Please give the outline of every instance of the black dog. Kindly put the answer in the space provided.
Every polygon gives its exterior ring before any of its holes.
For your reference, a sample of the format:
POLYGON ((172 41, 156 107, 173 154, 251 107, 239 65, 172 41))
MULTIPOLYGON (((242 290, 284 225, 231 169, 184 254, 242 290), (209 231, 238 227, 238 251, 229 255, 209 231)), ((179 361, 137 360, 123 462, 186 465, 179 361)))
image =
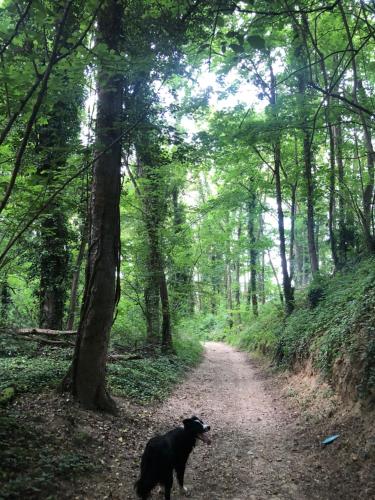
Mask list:
POLYGON ((135 488, 138 495, 142 500, 146 500, 149 496, 152 489, 158 484, 164 486, 165 490, 165 500, 170 500, 173 481, 173 471, 175 470, 180 488, 185 491, 184 486, 184 476, 186 464, 189 456, 196 443, 197 438, 208 444, 211 442, 206 433, 210 430, 210 426, 206 425, 198 417, 194 416, 183 421, 183 427, 173 429, 164 435, 151 438, 147 444, 141 460, 141 475, 139 480, 135 484, 135 488))

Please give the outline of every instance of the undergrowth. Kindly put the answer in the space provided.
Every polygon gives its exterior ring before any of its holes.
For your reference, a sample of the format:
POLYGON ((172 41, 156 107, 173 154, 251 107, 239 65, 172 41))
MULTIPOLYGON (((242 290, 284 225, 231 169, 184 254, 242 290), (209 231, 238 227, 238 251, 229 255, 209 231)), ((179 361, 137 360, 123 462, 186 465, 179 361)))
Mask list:
MULTIPOLYGON (((203 337, 209 340, 223 340, 244 350, 260 352, 277 361, 280 366, 291 368, 302 365, 310 358, 314 366, 328 381, 332 381, 335 364, 343 358, 349 359, 356 396, 375 405, 375 260, 371 258, 344 269, 333 276, 320 275, 304 290, 296 292, 296 306, 294 312, 286 319, 280 302, 271 302, 259 307, 259 316, 255 317, 248 311, 240 311, 241 323, 234 321, 233 328, 229 328, 227 318, 221 312, 216 318, 211 315, 201 318, 198 329, 203 337)), ((234 311, 233 318, 237 319, 234 311)))
MULTIPOLYGON (((139 352, 140 359, 119 360, 114 363, 108 363, 108 381, 110 389, 115 395, 128 397, 140 403, 145 403, 166 397, 174 384, 180 380, 188 368, 198 363, 201 357, 202 347, 198 339, 182 334, 174 338, 174 354, 163 355, 157 351, 148 352, 142 349, 142 343, 137 343, 136 347, 129 344, 128 340, 116 335, 113 349, 121 349, 126 352, 139 352)), ((73 349, 51 348, 40 348, 35 342, 10 341, 8 335, 0 340, 0 392, 9 387, 13 387, 15 395, 28 392, 37 393, 46 388, 54 388, 60 383, 70 364, 73 353, 73 349)))
POLYGON ((124 396, 135 400, 140 403, 147 403, 157 399, 160 400, 166 397, 169 393, 172 387, 181 379, 188 368, 193 366, 198 363, 201 358, 202 350, 202 345, 198 340, 193 337, 185 335, 175 336, 174 343, 175 354, 162 355, 161 353, 157 353, 138 360, 131 360, 108 365, 109 379, 110 385, 114 393, 119 396, 124 396))

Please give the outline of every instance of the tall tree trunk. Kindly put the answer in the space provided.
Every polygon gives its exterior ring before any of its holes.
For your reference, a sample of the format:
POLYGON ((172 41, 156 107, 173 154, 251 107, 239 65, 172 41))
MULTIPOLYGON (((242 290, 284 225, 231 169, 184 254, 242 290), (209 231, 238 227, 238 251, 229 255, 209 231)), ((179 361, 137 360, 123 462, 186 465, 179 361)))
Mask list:
POLYGON ((233 307, 232 284, 232 273, 231 264, 229 260, 226 260, 225 268, 226 284, 226 290, 227 310, 229 311, 228 316, 228 321, 230 330, 233 326, 233 307))
MULTIPOLYGON (((265 253, 264 249, 261 250, 260 265, 260 270, 258 282, 259 284, 259 296, 262 304, 265 304, 266 299, 265 294, 265 253)), ((259 215, 259 235, 258 240, 262 241, 264 234, 264 225, 263 216, 261 212, 259 215)))
MULTIPOLYGON (((158 281, 155 277, 154 271, 147 281, 144 292, 145 306, 146 328, 146 340, 148 344, 156 344, 159 342, 160 322, 160 289, 158 281)), ((155 265, 154 264, 150 264, 149 268, 155 265)))
POLYGON ((145 308, 147 335, 146 337, 148 344, 158 344, 160 337, 160 304, 159 263, 158 240, 158 232, 156 227, 146 222, 148 237, 148 254, 146 264, 146 274, 144 295, 145 301, 145 308))
POLYGON ((249 243, 250 265, 250 282, 249 293, 251 293, 251 297, 252 311, 254 316, 258 316, 258 307, 257 284, 257 276, 258 252, 256 246, 255 226, 256 212, 256 197, 255 193, 252 193, 248 202, 248 231, 249 243))
POLYGON ((235 267, 236 284, 235 287, 235 300, 237 312, 237 316, 238 324, 241 324, 241 310, 240 312, 241 304, 241 285, 240 281, 241 269, 241 264, 240 253, 241 245, 242 223, 241 217, 243 212, 240 210, 239 215, 239 219, 237 231, 237 253, 235 267))
MULTIPOLYGON (((358 112, 362 126, 364 141, 364 145, 366 150, 367 160, 367 180, 364 188, 362 197, 363 213, 361 219, 366 247, 369 253, 375 253, 375 237, 373 233, 374 184, 375 168, 375 152, 372 143, 371 126, 365 113, 359 109, 358 112)), ((355 104, 359 104, 358 96, 365 97, 365 90, 361 79, 358 74, 356 59, 354 55, 356 51, 354 46, 353 39, 345 12, 341 0, 338 5, 345 29, 349 47, 353 55, 351 60, 353 75, 353 88, 352 99, 355 104)))
POLYGON ((72 369, 64 382, 69 382, 70 374, 72 378, 71 390, 75 396, 85 408, 116 412, 116 406, 106 388, 106 365, 110 331, 112 325, 115 306, 119 296, 120 216, 119 212, 120 192, 121 149, 122 81, 122 74, 114 72, 108 73, 108 66, 113 67, 110 53, 117 52, 120 46, 123 9, 120 0, 107 0, 98 14, 97 33, 97 42, 106 46, 107 52, 98 60, 98 89, 96 139, 98 151, 103 153, 94 164, 90 214, 90 228, 85 290, 72 369))
POLYGON ((300 23, 296 15, 293 16, 293 23, 296 36, 299 41, 299 45, 295 51, 298 59, 298 63, 302 69, 298 71, 297 75, 298 87, 301 103, 300 114, 300 127, 302 132, 303 142, 304 176, 305 174, 307 209, 307 227, 308 247, 310 260, 311 270, 313 277, 319 270, 319 265, 316 247, 315 230, 314 205, 314 192, 312 160, 312 138, 309 130, 307 98, 306 89, 307 85, 308 67, 310 67, 307 37, 309 29, 306 15, 302 14, 302 20, 300 23))
POLYGON ((337 251, 338 255, 338 266, 341 267, 345 264, 347 256, 346 257, 347 247, 346 235, 345 218, 345 198, 344 193, 345 189, 344 178, 344 169, 342 149, 342 131, 341 118, 339 117, 337 123, 334 128, 334 134, 336 159, 338 174, 338 247, 337 251))
POLYGON ((151 258, 151 269, 154 282, 153 289, 153 297, 149 297, 156 302, 148 310, 148 314, 153 314, 152 337, 147 339, 155 344, 155 340, 159 340, 159 319, 155 314, 159 315, 159 302, 156 304, 160 297, 162 313, 161 338, 161 344, 164 351, 172 350, 172 330, 170 308, 168 289, 165 273, 163 259, 161 254, 158 230, 158 225, 151 227, 149 219, 148 223, 149 243, 149 250, 151 258), (157 289, 158 295, 155 294, 157 289), (155 334, 157 335, 155 339, 155 334))
POLYGON ((291 212, 290 221, 291 219, 290 239, 289 262, 290 278, 291 282, 294 278, 295 270, 295 234, 296 212, 296 196, 297 184, 293 184, 291 187, 291 212))
POLYGON ((82 265, 85 254, 87 243, 87 234, 88 226, 87 228, 87 222, 82 225, 81 238, 79 249, 76 261, 74 267, 72 275, 72 279, 68 313, 66 326, 66 330, 73 330, 77 307, 78 291, 79 282, 81 270, 82 265))
POLYGON ((148 341, 154 344, 160 340, 159 297, 162 311, 161 342, 163 350, 172 350, 172 327, 168 288, 165 273, 165 265, 161 247, 160 234, 165 201, 162 192, 162 184, 158 162, 158 148, 154 149, 152 142, 148 142, 151 137, 144 135, 144 145, 139 144, 139 166, 145 181, 142 199, 144 208, 145 221, 148 237, 148 252, 145 300, 148 335, 148 341))
POLYGON ((160 295, 162 307, 162 349, 165 353, 173 350, 172 337, 172 330, 170 308, 169 301, 168 288, 163 264, 164 263, 160 262, 160 275, 159 279, 160 295))
MULTIPOLYGON (((324 87, 327 93, 326 104, 324 107, 325 120, 327 125, 329 140, 329 161, 330 165, 329 184, 329 200, 328 221, 329 235, 332 259, 334 264, 334 268, 338 270, 339 261, 336 238, 335 223, 335 214, 336 194, 335 183, 336 177, 334 129, 331 118, 331 113, 332 99, 330 93, 331 89, 330 86, 331 84, 325 62, 326 58, 324 53, 320 49, 316 39, 310 29, 308 18, 306 14, 302 14, 302 24, 300 28, 305 47, 306 54, 309 50, 306 38, 308 35, 319 57, 319 63, 324 82, 324 87)), ((308 59, 305 56, 303 63, 308 59)), ((337 87, 339 82, 335 83, 337 87)), ((318 237, 316 240, 318 245, 318 237)), ((334 57, 338 55, 336 53, 334 57)), ((314 275, 313 266, 312 269, 314 275)))
POLYGON ((332 127, 329 123, 329 127, 330 159, 329 191, 329 215, 328 220, 330 245, 332 258, 335 270, 339 269, 339 259, 337 247, 335 225, 335 215, 336 193, 335 182, 336 178, 335 163, 335 156, 334 139, 332 127))
POLYGON ((284 307, 284 296, 282 291, 277 273, 271 258, 270 252, 268 249, 268 255, 269 263, 271 267, 277 286, 280 300, 281 303, 284 307))
MULTIPOLYGON (((280 173, 281 169, 281 144, 280 137, 279 135, 273 143, 274 161, 274 172, 276 196, 279 239, 279 244, 280 256, 283 280, 283 287, 285 310, 286 314, 289 315, 294 311, 294 290, 292 286, 288 268, 286 250, 284 215, 282 204, 282 198, 281 177, 280 173)), ((270 103, 276 114, 276 80, 271 63, 269 61, 270 77, 271 84, 270 85, 271 96, 270 103)))
POLYGON ((280 142, 279 140, 274 143, 274 166, 275 180, 276 194, 277 208, 280 254, 283 281, 283 290, 285 302, 285 311, 287 315, 291 314, 294 309, 294 292, 288 271, 286 252, 285 230, 284 221, 284 214, 282 206, 282 195, 280 174, 281 160, 281 149, 280 142))
MULTIPOLYGON (((307 128, 307 124, 304 117, 302 126, 303 132, 303 146, 304 166, 304 170, 306 185, 307 209, 307 227, 308 245, 311 269, 313 276, 319 271, 319 266, 316 246, 315 233, 314 199, 314 190, 312 170, 311 138, 307 128)), ((305 83, 301 78, 301 82, 300 91, 303 96, 305 92, 305 83)))
POLYGON ((215 315, 217 311, 217 288, 216 267, 216 257, 214 253, 211 253, 210 259, 211 263, 211 274, 210 278, 211 284, 211 292, 210 296, 211 308, 211 312, 214 316, 215 315))
MULTIPOLYGON (((67 269, 69 260, 68 241, 67 216, 63 195, 59 195, 48 207, 48 212, 41 217, 40 228, 40 258, 39 262, 40 272, 39 305, 39 324, 41 328, 61 330, 63 319, 67 285, 67 269)), ((47 116, 48 123, 39 128, 37 151, 40 155, 41 160, 38 171, 40 181, 44 186, 46 178, 48 178, 47 193, 54 192, 56 179, 64 169, 71 142, 77 137, 79 130, 78 110, 82 92, 73 89, 54 102, 47 116)), ((58 72, 58 77, 62 79, 70 90, 72 80, 64 73, 58 72)))
POLYGON ((65 215, 60 205, 54 204, 49 209, 49 214, 44 215, 41 222, 41 234, 40 239, 42 246, 40 261, 40 277, 39 300, 40 311, 39 316, 39 324, 40 328, 61 330, 62 326, 66 293, 66 283, 68 259, 67 240, 67 231, 65 215))
MULTIPOLYGON (((170 285, 173 290, 174 303, 173 308, 174 311, 183 311, 191 313, 193 312, 193 295, 191 273, 188 266, 174 263, 172 269, 170 285)), ((175 187, 172 192, 173 220, 173 225, 176 241, 180 240, 180 245, 186 244, 187 242, 182 231, 183 229, 186 217, 183 205, 179 201, 179 191, 177 187, 175 187)))
POLYGON ((9 309, 11 302, 11 297, 10 288, 8 282, 7 277, 4 277, 0 285, 0 291, 1 319, 0 324, 2 325, 6 324, 8 317, 9 309))

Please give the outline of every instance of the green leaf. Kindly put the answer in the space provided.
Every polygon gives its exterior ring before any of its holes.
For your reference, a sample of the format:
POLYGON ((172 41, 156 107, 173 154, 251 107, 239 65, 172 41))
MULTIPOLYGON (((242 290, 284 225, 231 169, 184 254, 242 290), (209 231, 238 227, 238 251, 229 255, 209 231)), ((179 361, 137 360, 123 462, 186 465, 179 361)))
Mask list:
POLYGON ((223 27, 225 25, 225 21, 224 21, 223 17, 217 17, 216 21, 216 25, 219 27, 223 27))
POLYGON ((252 47, 256 49, 261 50, 265 48, 265 40, 261 37, 258 35, 252 35, 247 37, 247 40, 251 47, 252 47))
POLYGON ((199 46, 199 51, 205 50, 206 49, 210 47, 210 44, 209 43, 205 43, 199 46))
POLYGON ((230 44, 229 46, 234 52, 239 53, 244 51, 244 49, 242 45, 236 44, 230 44))

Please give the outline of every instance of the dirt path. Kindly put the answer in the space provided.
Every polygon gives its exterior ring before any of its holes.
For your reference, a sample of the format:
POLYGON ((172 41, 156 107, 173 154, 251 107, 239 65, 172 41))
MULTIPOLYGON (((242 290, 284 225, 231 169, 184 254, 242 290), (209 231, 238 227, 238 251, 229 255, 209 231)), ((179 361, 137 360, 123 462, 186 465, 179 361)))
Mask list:
MULTIPOLYGON (((351 460, 351 452, 339 443, 323 449, 320 445, 316 427, 304 427, 298 414, 287 408, 271 378, 267 378, 258 366, 249 360, 248 355, 221 343, 206 343, 204 360, 199 366, 165 403, 151 410, 139 410, 138 418, 126 418, 114 425, 131 429, 132 440, 127 440, 124 448, 119 447, 118 440, 123 441, 122 437, 116 438, 109 452, 112 460, 108 474, 98 483, 84 488, 86 494, 74 498, 107 498, 127 500, 134 499, 133 483, 138 473, 140 455, 148 438, 157 432, 162 433, 179 424, 183 418, 196 414, 211 425, 212 446, 207 446, 199 442, 189 460, 186 475, 186 484, 190 490, 190 497, 195 499, 216 500, 261 500, 366 499, 375 498, 373 487, 363 475, 363 468, 359 466, 358 458, 351 460)), ((123 416, 135 410, 123 401, 123 416)), ((176 488, 173 495, 174 499, 180 498, 176 488)))
POLYGON ((157 413, 156 417, 162 421, 179 420, 183 416, 194 414, 200 416, 212 426, 212 445, 208 447, 199 443, 190 462, 186 476, 186 482, 191 488, 192 497, 203 499, 294 499, 313 498, 305 495, 299 484, 298 476, 291 478, 291 470, 301 469, 300 458, 294 450, 293 437, 286 434, 289 417, 285 409, 280 406, 272 395, 265 392, 265 387, 256 370, 251 366, 247 355, 221 343, 207 343, 205 360, 200 366, 157 413))
POLYGON ((293 463, 298 461, 291 450, 285 450, 285 443, 280 438, 280 433, 284 433, 287 414, 277 406, 272 396, 265 393, 264 385, 250 365, 247 355, 221 343, 207 343, 205 361, 200 366, 159 411, 157 416, 164 421, 171 415, 177 420, 182 416, 196 414, 209 423, 212 428, 212 443, 210 447, 198 444, 187 471, 186 482, 191 487, 192 497, 203 499, 267 499, 274 498, 303 499, 304 495, 297 485, 290 481, 290 469, 293 463))

